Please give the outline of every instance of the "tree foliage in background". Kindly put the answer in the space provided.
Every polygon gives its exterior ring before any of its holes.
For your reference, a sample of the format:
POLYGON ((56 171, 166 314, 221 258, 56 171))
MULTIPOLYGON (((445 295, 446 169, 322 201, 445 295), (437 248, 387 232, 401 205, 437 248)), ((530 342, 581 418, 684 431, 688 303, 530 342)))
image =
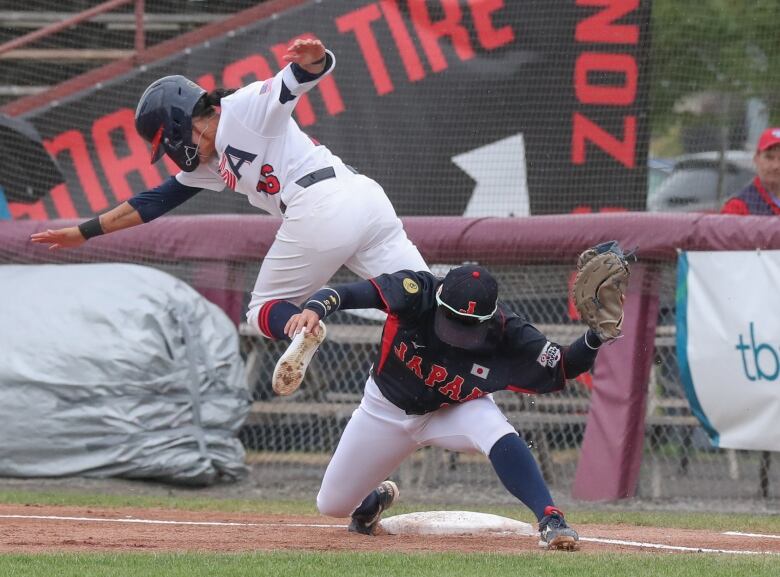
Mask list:
POLYGON ((773 122, 780 122, 780 0, 653 0, 652 13, 652 71, 651 92, 653 132, 657 134, 667 129, 679 119, 674 111, 674 105, 683 97, 703 91, 714 91, 731 95, 742 101, 751 97, 761 98, 767 105, 773 122))

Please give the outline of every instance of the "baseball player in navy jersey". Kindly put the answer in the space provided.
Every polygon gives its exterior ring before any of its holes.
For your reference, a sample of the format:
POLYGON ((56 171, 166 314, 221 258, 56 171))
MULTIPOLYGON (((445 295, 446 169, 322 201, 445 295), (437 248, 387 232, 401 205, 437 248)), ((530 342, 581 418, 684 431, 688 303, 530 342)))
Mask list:
POLYGON ((417 448, 433 445, 452 451, 479 451, 487 455, 505 487, 536 514, 539 524, 542 546, 559 549, 577 549, 578 534, 567 525, 562 512, 555 506, 531 452, 494 402, 491 393, 500 390, 539 394, 562 390, 566 381, 591 368, 602 342, 590 329, 566 348, 550 341, 533 326, 498 301, 498 284, 488 271, 480 266, 470 265, 452 269, 442 281, 428 272, 401 271, 368 280, 319 290, 307 301, 302 312, 291 317, 285 329, 290 336, 304 330, 317 335, 322 320, 337 310, 369 308, 381 309, 388 314, 379 351, 373 363, 362 400, 345 429, 326 472, 316 502, 322 514, 340 517, 352 515, 350 530, 371 535, 376 529, 381 514, 397 497, 398 487, 386 478, 417 448))
MULTIPOLYGON (((317 39, 296 39, 288 49, 284 59, 290 63, 272 78, 233 91, 219 89, 209 93, 182 76, 167 76, 152 83, 142 95, 136 111, 136 129, 152 146, 152 163, 167 154, 182 170, 156 188, 139 194, 98 217, 72 227, 32 234, 31 240, 55 248, 78 247, 91 237, 148 222, 171 210, 204 189, 221 191, 225 186, 246 197, 252 205, 283 219, 275 240, 262 263, 249 306, 246 320, 268 338, 285 338, 284 327, 289 317, 300 311, 299 305, 344 265, 363 279, 402 269, 428 270, 423 258, 407 236, 382 186, 346 165, 326 147, 315 142, 301 131, 291 115, 298 100, 335 67, 335 56, 317 39)), ((284 394, 284 384, 275 377, 274 388, 284 394)))

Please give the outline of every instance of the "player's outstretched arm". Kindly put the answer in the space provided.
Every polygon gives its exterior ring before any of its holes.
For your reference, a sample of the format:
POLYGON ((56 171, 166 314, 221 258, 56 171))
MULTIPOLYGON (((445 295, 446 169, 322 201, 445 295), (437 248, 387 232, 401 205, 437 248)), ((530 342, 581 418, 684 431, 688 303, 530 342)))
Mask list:
POLYGON ((288 48, 286 53, 282 58, 287 62, 296 64, 311 74, 320 74, 324 70, 326 65, 325 54, 325 48, 322 42, 317 39, 306 39, 298 38, 288 48))
POLYGON ((338 310, 363 309, 374 309, 385 310, 385 306, 377 287, 372 281, 365 280, 331 287, 324 287, 313 294, 305 304, 301 312, 292 316, 286 324, 284 331, 288 337, 293 338, 298 331, 303 329, 316 335, 319 329, 319 322, 338 310))
POLYGON ((78 226, 67 227, 59 229, 51 229, 31 235, 30 239, 33 243, 49 245, 49 249, 73 248, 81 246, 89 237, 125 229, 138 225, 144 222, 137 210, 126 201, 107 212, 78 226))

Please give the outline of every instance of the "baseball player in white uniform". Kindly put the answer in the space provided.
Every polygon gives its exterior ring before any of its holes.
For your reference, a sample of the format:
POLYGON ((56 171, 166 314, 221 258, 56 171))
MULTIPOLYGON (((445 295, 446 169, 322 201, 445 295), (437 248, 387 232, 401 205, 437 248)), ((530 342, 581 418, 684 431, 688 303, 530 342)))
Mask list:
POLYGON ((298 99, 334 70, 335 56, 317 39, 298 39, 289 46, 285 59, 290 63, 273 77, 233 91, 220 89, 209 93, 182 76, 167 76, 152 83, 142 95, 136 111, 136 129, 152 146, 152 162, 158 161, 165 152, 182 170, 153 190, 146 191, 81 225, 33 234, 31 240, 54 248, 77 247, 91 237, 138 225, 163 215, 204 189, 219 191, 226 187, 246 196, 252 205, 283 219, 273 244, 262 263, 249 306, 246 320, 268 338, 286 338, 284 327, 290 317, 300 311, 299 307, 313 292, 327 282, 343 264, 364 279, 401 269, 428 270, 425 262, 407 235, 381 185, 346 165, 326 147, 308 138, 291 116, 298 99))

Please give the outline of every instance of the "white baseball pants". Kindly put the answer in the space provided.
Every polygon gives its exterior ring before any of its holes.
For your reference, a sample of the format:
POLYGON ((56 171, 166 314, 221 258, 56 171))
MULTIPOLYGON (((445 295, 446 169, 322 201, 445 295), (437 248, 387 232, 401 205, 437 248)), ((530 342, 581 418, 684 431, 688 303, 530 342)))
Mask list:
POLYGON ((317 499, 317 507, 322 514, 335 517, 349 517, 368 494, 397 469, 401 462, 418 448, 432 446, 460 452, 480 452, 487 455, 498 440, 508 434, 516 432, 495 403, 490 395, 460 404, 440 409, 424 415, 408 415, 385 398, 371 377, 367 381, 363 398, 347 425, 325 473, 317 499))
POLYGON ((341 266, 345 266, 364 279, 404 269, 429 270, 418 250, 408 238, 392 205, 380 185, 371 179, 338 165, 336 169, 336 177, 319 182, 296 194, 287 208, 273 244, 264 259, 253 291, 247 318, 249 324, 256 327, 259 310, 263 303, 273 299, 287 300, 300 305, 317 290, 326 285, 341 266))

